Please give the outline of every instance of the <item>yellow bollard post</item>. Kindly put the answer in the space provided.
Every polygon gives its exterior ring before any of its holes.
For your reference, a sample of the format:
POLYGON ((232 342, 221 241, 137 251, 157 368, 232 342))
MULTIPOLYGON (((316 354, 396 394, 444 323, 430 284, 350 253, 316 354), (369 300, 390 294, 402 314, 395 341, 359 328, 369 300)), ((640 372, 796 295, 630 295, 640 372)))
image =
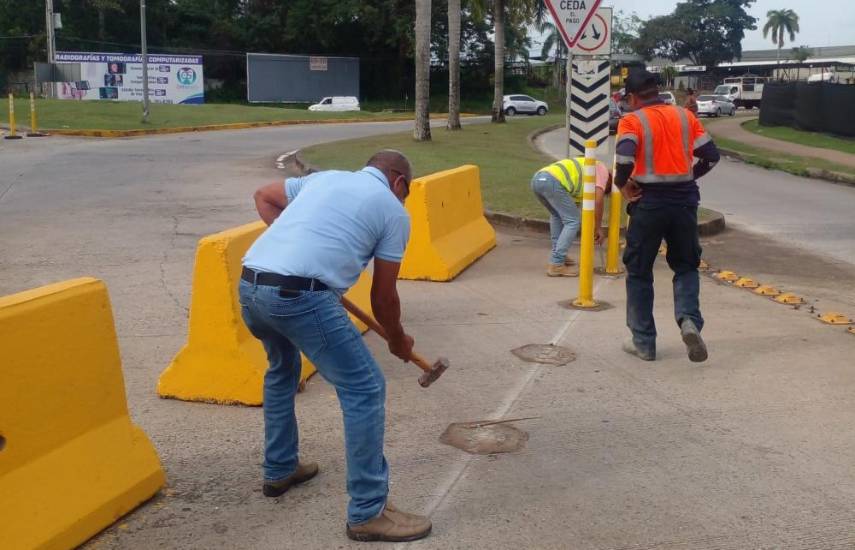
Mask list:
POLYGON ((28 137, 42 137, 47 135, 39 132, 38 129, 36 106, 34 94, 33 92, 30 92, 29 100, 30 99, 29 105, 30 107, 30 132, 26 133, 28 137))
MULTIPOLYGON (((610 204, 610 218, 608 232, 607 257, 604 272, 610 275, 616 275, 624 272, 619 263, 620 241, 620 229, 622 213, 622 197, 620 191, 616 185, 612 185, 611 191, 609 196, 610 204)), ((616 170, 616 163, 613 163, 613 175, 616 170)))
POLYGON ((572 303, 573 307, 582 309, 595 308, 599 305, 593 298, 594 241, 595 205, 596 162, 595 155, 597 144, 595 140, 587 140, 585 144, 585 159, 583 171, 583 183, 581 244, 579 270, 579 295, 572 303))
POLYGON ((8 93, 9 111, 9 133, 5 137, 5 139, 21 139, 21 136, 17 134, 16 129, 15 117, 14 108, 14 98, 12 93, 8 93))

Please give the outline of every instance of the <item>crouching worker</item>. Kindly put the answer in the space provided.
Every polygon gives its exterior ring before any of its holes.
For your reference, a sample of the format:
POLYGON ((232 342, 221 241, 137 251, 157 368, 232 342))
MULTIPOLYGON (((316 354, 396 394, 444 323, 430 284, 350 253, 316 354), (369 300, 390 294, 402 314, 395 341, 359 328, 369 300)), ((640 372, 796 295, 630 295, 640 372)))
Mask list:
POLYGON ((382 151, 374 155, 363 169, 355 172, 327 171, 264 186, 255 195, 257 211, 269 227, 255 242, 244 257, 239 292, 243 319, 252 334, 263 343, 269 363, 264 380, 263 404, 265 436, 263 495, 276 498, 294 486, 312 479, 319 471, 317 463, 300 461, 295 401, 301 370, 301 351, 311 360, 322 377, 335 388, 343 415, 349 501, 346 528, 347 537, 359 541, 410 541, 426 537, 432 529, 428 518, 400 511, 388 502, 389 470, 384 454, 385 377, 340 302, 340 296, 355 283, 372 256, 374 261, 371 301, 374 315, 389 336, 389 351, 406 362, 412 357, 413 339, 403 330, 396 280, 409 235, 410 219, 403 205, 412 179, 410 162, 397 151, 382 151))
MULTIPOLYGON (((578 269, 573 267, 575 262, 567 256, 567 252, 580 227, 580 208, 583 191, 583 176, 584 156, 559 161, 543 168, 534 175, 531 186, 535 195, 548 211, 550 215, 550 232, 552 247, 547 273, 551 277, 578 277, 578 269)), ((595 242, 599 244, 603 241, 602 222, 604 198, 610 189, 611 175, 607 167, 601 161, 596 162, 595 242)))

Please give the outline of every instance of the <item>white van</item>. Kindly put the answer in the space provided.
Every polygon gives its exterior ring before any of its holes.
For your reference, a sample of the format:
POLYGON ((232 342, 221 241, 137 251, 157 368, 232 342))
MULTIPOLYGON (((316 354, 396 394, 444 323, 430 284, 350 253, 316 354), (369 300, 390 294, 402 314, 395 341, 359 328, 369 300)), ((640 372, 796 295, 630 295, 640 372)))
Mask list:
POLYGON ((712 95, 716 95, 725 96, 738 107, 743 107, 747 109, 760 106, 764 84, 768 81, 768 78, 747 75, 742 77, 733 77, 724 79, 724 83, 716 87, 712 95))
POLYGON ((360 106, 357 98, 353 96, 333 96, 324 98, 316 104, 310 106, 308 111, 360 111, 360 106))

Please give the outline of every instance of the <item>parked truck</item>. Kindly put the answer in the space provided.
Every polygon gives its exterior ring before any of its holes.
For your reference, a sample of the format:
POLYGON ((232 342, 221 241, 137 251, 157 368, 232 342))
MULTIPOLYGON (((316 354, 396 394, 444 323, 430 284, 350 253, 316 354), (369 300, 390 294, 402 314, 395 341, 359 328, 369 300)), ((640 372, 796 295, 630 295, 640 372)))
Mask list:
POLYGON ((750 75, 725 78, 722 84, 718 85, 714 90, 713 95, 718 95, 725 96, 738 107, 742 107, 749 109, 760 106, 762 96, 763 88, 769 78, 750 75))

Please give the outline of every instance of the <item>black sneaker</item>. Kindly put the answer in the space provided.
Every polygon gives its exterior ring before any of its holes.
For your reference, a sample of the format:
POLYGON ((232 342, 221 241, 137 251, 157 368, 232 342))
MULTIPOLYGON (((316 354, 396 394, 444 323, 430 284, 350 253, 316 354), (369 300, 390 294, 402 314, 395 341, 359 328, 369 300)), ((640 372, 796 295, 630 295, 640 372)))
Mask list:
POLYGON ((695 323, 689 319, 684 319, 681 324, 681 333, 682 339, 687 349, 689 359, 693 362, 703 362, 707 360, 708 356, 708 352, 705 344, 695 323))
POLYGON ((265 481, 262 488, 263 494, 268 497, 276 497, 280 496, 294 486, 307 481, 316 476, 319 470, 318 464, 314 462, 304 464, 298 462, 297 470, 291 475, 278 481, 265 481))

